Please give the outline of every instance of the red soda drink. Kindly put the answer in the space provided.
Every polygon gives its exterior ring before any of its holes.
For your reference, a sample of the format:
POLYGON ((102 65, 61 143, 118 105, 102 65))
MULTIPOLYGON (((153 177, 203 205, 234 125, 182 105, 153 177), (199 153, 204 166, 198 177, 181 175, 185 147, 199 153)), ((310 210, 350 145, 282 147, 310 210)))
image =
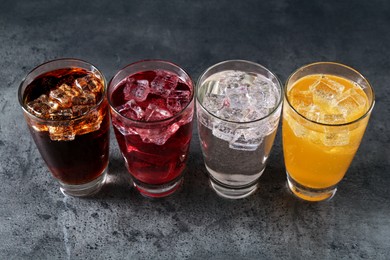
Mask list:
POLYGON ((112 120, 116 137, 128 170, 132 177, 134 185, 143 195, 151 197, 162 197, 171 194, 180 186, 187 159, 192 133, 192 123, 194 107, 192 81, 185 72, 173 64, 161 61, 144 61, 130 65, 120 72, 111 80, 108 93, 108 98, 111 106, 112 120))

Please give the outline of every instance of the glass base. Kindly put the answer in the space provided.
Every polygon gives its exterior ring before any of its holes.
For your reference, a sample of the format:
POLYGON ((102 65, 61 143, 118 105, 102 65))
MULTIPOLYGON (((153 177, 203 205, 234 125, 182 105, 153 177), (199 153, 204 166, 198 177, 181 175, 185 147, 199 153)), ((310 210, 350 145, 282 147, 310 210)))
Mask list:
POLYGON ((256 191, 258 187, 258 185, 257 181, 251 185, 250 186, 240 187, 234 187, 222 185, 210 178, 210 182, 211 186, 218 195, 224 198, 233 199, 239 199, 247 197, 256 191))
POLYGON ((306 201, 310 201, 315 202, 329 200, 334 196, 337 190, 336 186, 329 187, 324 189, 317 189, 305 187, 298 183, 289 176, 288 172, 286 172, 287 174, 287 180, 288 186, 292 193, 297 197, 306 201))
POLYGON ((80 197, 91 196, 97 193, 102 187, 105 182, 106 178, 107 172, 108 167, 106 167, 102 174, 96 179, 88 183, 79 185, 71 185, 65 184, 59 181, 60 187, 61 192, 65 195, 73 196, 76 197, 80 197))
POLYGON ((167 184, 159 185, 154 185, 143 183, 133 178, 133 184, 134 186, 140 193, 142 195, 149 198, 160 198, 168 196, 172 194, 176 191, 182 186, 184 178, 182 177, 181 177, 167 184))

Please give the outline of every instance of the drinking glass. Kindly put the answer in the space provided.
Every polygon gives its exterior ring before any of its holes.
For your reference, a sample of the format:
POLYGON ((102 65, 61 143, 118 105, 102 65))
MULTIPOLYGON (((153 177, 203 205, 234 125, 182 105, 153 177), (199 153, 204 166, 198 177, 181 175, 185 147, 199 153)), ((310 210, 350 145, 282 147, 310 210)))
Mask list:
POLYGON ((108 92, 108 100, 111 107, 112 123, 114 127, 114 131, 128 171, 137 190, 143 195, 149 197, 163 197, 172 194, 181 186, 189 150, 192 134, 192 126, 194 107, 193 83, 188 74, 181 68, 170 62, 159 60, 145 60, 128 65, 117 73, 109 83, 108 92))
POLYGON ((283 117, 283 147, 288 185, 293 194, 302 199, 310 201, 320 201, 332 198, 337 190, 337 185, 343 178, 349 167, 362 139, 374 105, 374 92, 369 82, 357 71, 345 65, 331 62, 319 62, 304 66, 295 71, 289 78, 285 86, 283 117))
POLYGON ((99 191, 105 180, 108 165, 109 149, 109 119, 108 104, 105 97, 106 83, 104 76, 96 67, 85 61, 74 59, 58 59, 42 64, 31 71, 21 83, 18 93, 18 98, 31 134, 40 153, 52 174, 58 180, 62 193, 73 196, 84 196, 91 195, 99 191))
POLYGON ((263 66, 249 61, 239 60, 228 60, 212 66, 201 75, 197 83, 197 118, 199 135, 205 166, 209 175, 211 186, 218 195, 226 198, 237 199, 247 197, 257 189, 258 180, 265 170, 277 130, 281 111, 283 90, 280 82, 274 74, 263 66))

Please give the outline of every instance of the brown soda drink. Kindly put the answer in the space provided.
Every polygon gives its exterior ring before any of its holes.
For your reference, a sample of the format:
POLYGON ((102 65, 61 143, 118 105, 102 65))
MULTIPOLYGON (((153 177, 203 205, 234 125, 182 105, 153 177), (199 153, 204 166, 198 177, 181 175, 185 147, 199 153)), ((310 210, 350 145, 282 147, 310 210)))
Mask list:
POLYGON ((89 195, 99 190, 104 181, 108 162, 109 140, 109 121, 108 104, 105 98, 105 81, 103 75, 93 66, 78 60, 57 60, 42 65, 31 72, 23 82, 20 89, 19 98, 24 110, 24 114, 33 138, 43 158, 53 175, 59 182, 64 193, 75 196, 82 196, 89 195))

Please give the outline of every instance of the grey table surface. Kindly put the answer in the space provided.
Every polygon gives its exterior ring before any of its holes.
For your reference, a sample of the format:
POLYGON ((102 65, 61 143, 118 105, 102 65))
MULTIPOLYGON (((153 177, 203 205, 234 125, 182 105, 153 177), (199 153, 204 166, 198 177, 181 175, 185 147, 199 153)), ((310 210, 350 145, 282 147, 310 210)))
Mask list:
POLYGON ((0 259, 296 259, 390 259, 390 141, 389 137, 390 107, 390 2, 385 0, 355 1, 179 1, 72 1, 32 1, 2 0, 0 13, 0 259), (147 199, 139 195, 126 180, 126 170, 112 131, 111 136, 109 182, 97 196, 85 199, 65 197, 49 173, 30 136, 17 100, 17 89, 24 76, 34 67, 48 60, 64 57, 80 58, 95 64, 109 80, 119 69, 132 62, 148 58, 164 59, 175 62, 188 71, 195 81, 208 66, 227 59, 245 59, 260 63, 276 73, 283 82, 298 67, 316 61, 337 61, 354 67, 370 80, 376 92, 376 105, 360 148, 336 195, 331 201, 319 203, 304 202, 293 197, 287 189, 280 134, 280 127, 266 171, 260 179, 260 189, 247 199, 233 201, 220 198, 209 187, 196 129, 193 134, 187 171, 183 188, 173 196, 158 200, 147 199))

